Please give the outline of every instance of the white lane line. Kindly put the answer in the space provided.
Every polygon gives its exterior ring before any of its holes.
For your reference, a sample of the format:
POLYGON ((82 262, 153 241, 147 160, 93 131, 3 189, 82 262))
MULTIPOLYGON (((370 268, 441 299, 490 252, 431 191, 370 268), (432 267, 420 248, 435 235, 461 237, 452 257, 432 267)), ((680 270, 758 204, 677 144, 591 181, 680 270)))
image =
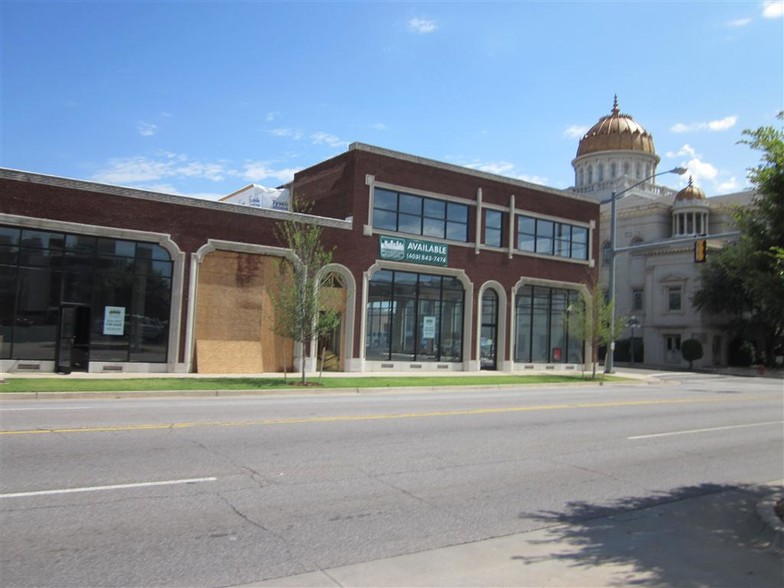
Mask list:
POLYGON ((198 478, 174 480, 147 482, 126 484, 88 487, 61 489, 38 491, 0 494, 0 498, 9 498, 64 494, 73 493, 123 489, 186 484, 217 481, 216 477, 198 478))
POLYGON ((92 407, 83 406, 81 407, 0 407, 0 412, 21 411, 28 411, 61 410, 88 410, 92 407))
POLYGON ((654 434, 627 437, 627 440, 634 440, 652 438, 671 436, 709 432, 736 429, 753 427, 766 426, 784 423, 784 421, 778 420, 780 421, 775 421, 737 425, 709 428, 688 430, 654 434))

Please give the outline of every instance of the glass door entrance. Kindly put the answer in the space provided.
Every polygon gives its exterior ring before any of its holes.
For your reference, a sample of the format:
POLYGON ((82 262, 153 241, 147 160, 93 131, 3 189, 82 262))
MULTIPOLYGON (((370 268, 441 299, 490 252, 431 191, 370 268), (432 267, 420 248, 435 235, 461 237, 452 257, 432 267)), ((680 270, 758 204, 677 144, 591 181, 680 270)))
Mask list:
POLYGON ((90 319, 90 308, 82 305, 70 305, 64 304, 60 309, 55 362, 55 372, 67 374, 73 371, 88 371, 89 365, 90 319))
POLYGON ((482 299, 480 345, 480 368, 484 370, 497 370, 497 356, 498 306, 498 297, 495 291, 489 289, 484 292, 482 299))

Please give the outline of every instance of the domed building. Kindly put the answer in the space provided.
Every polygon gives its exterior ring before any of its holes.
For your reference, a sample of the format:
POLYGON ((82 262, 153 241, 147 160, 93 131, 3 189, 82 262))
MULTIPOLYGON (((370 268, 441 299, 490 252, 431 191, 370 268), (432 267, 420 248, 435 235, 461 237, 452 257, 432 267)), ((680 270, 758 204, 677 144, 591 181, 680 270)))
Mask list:
POLYGON ((580 140, 572 164, 575 174, 574 191, 601 202, 600 240, 602 249, 600 257, 600 280, 607 292, 609 288, 611 197, 613 191, 622 197, 616 199, 616 230, 615 297, 616 315, 626 326, 616 343, 615 363, 663 367, 683 368, 689 365, 681 356, 681 344, 685 339, 697 338, 702 343, 704 355, 694 366, 709 367, 726 365, 731 335, 725 330, 726 319, 697 310, 692 306, 691 299, 700 286, 699 275, 700 264, 695 262, 695 245, 699 237, 707 236, 707 251, 721 247, 727 239, 713 237, 735 230, 732 218, 733 208, 751 204, 753 192, 749 191, 710 197, 690 177, 687 186, 679 191, 656 185, 653 177, 661 160, 655 150, 652 134, 631 116, 620 112, 617 95, 610 114, 601 117, 580 140))
POLYGON ((621 113, 616 94, 610 115, 603 116, 585 134, 580 140, 575 158, 572 162, 575 174, 575 191, 600 200, 609 198, 613 189, 620 191, 642 181, 636 192, 649 197, 675 193, 667 188, 657 188, 654 179, 645 180, 656 174, 660 158, 656 153, 652 135, 630 115, 621 113))

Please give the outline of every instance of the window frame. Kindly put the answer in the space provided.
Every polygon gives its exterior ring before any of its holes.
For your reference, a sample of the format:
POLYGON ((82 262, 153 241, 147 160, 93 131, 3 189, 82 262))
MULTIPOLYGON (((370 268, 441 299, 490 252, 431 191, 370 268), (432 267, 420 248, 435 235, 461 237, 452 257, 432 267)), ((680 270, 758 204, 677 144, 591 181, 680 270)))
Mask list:
POLYGON ((516 250, 520 252, 533 253, 564 259, 587 261, 589 257, 590 227, 518 213, 516 217, 516 250))
POLYGON ((470 204, 432 197, 419 195, 383 187, 376 187, 374 191, 372 224, 374 230, 387 231, 428 238, 465 243, 469 242, 470 212, 470 204), (394 196, 394 208, 392 202, 394 196))

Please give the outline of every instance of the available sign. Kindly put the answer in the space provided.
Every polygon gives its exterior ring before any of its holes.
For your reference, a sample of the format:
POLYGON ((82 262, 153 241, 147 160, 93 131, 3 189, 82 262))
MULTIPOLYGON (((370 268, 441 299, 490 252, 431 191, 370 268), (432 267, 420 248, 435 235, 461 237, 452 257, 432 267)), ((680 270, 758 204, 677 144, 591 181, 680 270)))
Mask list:
POLYGON ((103 330, 103 335, 123 335, 124 333, 125 315, 126 307, 106 306, 105 310, 103 330))
POLYGON ((394 261, 402 261, 421 264, 431 265, 446 266, 448 258, 448 245, 444 244, 418 240, 394 237, 379 236, 379 259, 394 261))

